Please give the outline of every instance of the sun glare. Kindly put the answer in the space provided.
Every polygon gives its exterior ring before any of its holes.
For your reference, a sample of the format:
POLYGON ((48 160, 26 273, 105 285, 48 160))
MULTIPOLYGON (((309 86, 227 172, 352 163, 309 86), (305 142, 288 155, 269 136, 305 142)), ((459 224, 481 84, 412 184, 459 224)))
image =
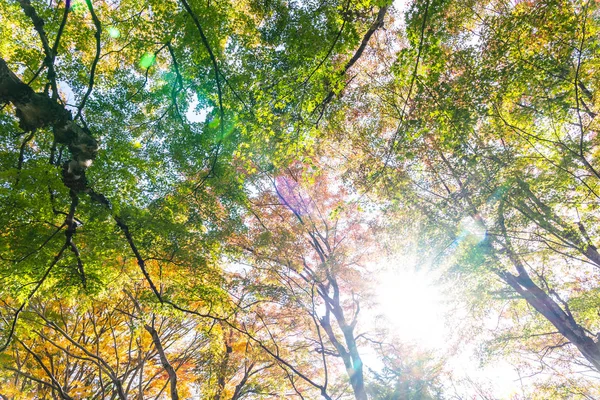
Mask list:
MULTIPOLYGON (((518 377, 514 369, 509 363, 501 361, 482 366, 478 364, 475 347, 468 344, 457 353, 452 350, 455 332, 446 323, 446 316, 450 311, 450 300, 437 281, 435 271, 431 271, 426 268, 417 269, 418 262, 408 257, 398 257, 380 265, 376 298, 377 302, 375 310, 378 317, 384 317, 391 333, 404 343, 413 345, 422 350, 435 350, 447 355, 454 354, 445 362, 452 367, 453 382, 446 383, 474 396, 478 395, 477 388, 482 388, 494 394, 499 399, 510 399, 519 392, 518 377)), ((472 221, 468 220, 463 224, 469 235, 479 238, 485 237, 485 232, 474 226, 472 221)), ((460 319, 460 311, 454 310, 454 317, 460 319)), ((378 365, 376 361, 366 356, 372 365, 378 365)))
POLYGON ((423 348, 438 348, 443 346, 446 331, 444 321, 444 299, 440 288, 436 286, 434 282, 435 278, 432 272, 424 270, 417 271, 414 267, 414 261, 400 258, 394 261, 390 260, 381 270, 378 277, 377 298, 379 314, 389 321, 393 333, 404 341, 411 342, 423 348))

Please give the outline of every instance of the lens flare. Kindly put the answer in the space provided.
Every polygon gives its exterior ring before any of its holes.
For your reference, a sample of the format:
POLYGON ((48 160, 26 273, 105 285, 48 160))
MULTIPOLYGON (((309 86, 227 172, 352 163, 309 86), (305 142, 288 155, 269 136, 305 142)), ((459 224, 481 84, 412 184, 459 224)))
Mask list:
POLYGON ((147 69, 154 65, 156 58, 154 54, 150 53, 145 53, 142 57, 140 61, 140 66, 145 69, 147 69))
POLYGON ((108 29, 108 33, 111 38, 116 38, 120 37, 120 31, 115 27, 109 27, 108 29))

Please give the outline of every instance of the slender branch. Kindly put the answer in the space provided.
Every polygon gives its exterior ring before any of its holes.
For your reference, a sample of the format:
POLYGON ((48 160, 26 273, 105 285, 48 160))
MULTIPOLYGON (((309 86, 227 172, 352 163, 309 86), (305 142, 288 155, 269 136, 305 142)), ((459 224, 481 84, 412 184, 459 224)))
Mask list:
MULTIPOLYGON (((383 26, 384 22, 384 18, 389 8, 387 5, 380 8, 375 20, 363 37, 359 47, 351 58, 345 65, 343 69, 339 73, 340 77, 343 77, 348 71, 361 57, 371 38, 377 30, 383 26)), ((330 90, 330 91, 321 103, 315 110, 319 108, 321 109, 320 114, 316 122, 316 126, 324 114, 325 108, 331 101, 336 94, 334 90, 330 90)))
POLYGON ((16 339, 20 345, 33 357, 46 373, 53 383, 52 388, 57 390, 61 398, 67 400, 73 400, 73 398, 66 393, 54 375, 43 362, 41 358, 30 348, 23 342, 17 338, 16 339))
POLYGON ((13 317, 10 330, 5 342, 0 348, 0 353, 7 349, 14 335, 15 330, 18 319, 20 314, 45 281, 54 267, 62 256, 63 252, 67 249, 68 245, 69 244, 65 243, 54 258, 52 262, 34 288, 29 294, 26 299, 16 311, 13 317))
POLYGON ((202 42, 208 53, 210 58, 213 65, 218 94, 218 99, 220 114, 221 141, 224 137, 224 110, 222 96, 222 90, 220 78, 221 73, 215 56, 211 47, 204 32, 197 16, 193 11, 190 6, 186 0, 181 0, 184 7, 188 13, 192 18, 195 25, 200 35, 202 42))
POLYGON ((63 14, 63 17, 56 36, 54 44, 52 48, 52 53, 54 57, 56 57, 61 37, 65 27, 70 9, 70 6, 71 0, 66 0, 65 2, 65 6, 63 14))
MULTIPOLYGON (((320 68, 331 55, 345 27, 348 18, 344 18, 341 26, 335 38, 326 54, 319 63, 305 79, 302 85, 305 85, 311 78, 320 68)), ((344 11, 344 14, 347 14, 351 3, 349 0, 344 11)))
POLYGON ((427 24, 428 13, 430 4, 430 0, 427 0, 425 7, 423 18, 420 31, 420 36, 417 55, 410 82, 408 93, 401 112, 399 125, 394 134, 391 141, 388 155, 384 164, 384 168, 386 167, 395 148, 397 139, 403 125, 406 114, 406 109, 410 100, 417 76, 418 68, 420 63, 423 46, 424 43, 425 31, 427 24))
POLYGON ((40 18, 29 0, 19 0, 21 7, 25 13, 32 21, 34 25, 34 28, 38 33, 44 49, 45 57, 44 62, 48 69, 48 79, 53 90, 52 99, 55 100, 58 98, 58 91, 56 81, 56 74, 54 64, 55 55, 52 48, 50 48, 47 35, 44 29, 44 21, 40 18))
POLYGON ((84 107, 93 89, 94 84, 97 65, 99 61, 101 52, 101 33, 102 31, 101 24, 94 10, 91 0, 85 0, 86 3, 89 10, 96 30, 95 34, 96 44, 96 53, 91 65, 89 82, 88 84, 88 88, 82 99, 80 104, 78 107, 78 112, 75 119, 81 118, 81 114, 84 107))
POLYGON ((20 176, 24 160, 24 153, 26 145, 32 140, 35 134, 35 131, 33 131, 27 136, 26 136, 21 145, 19 155, 17 167, 17 176, 15 182, 15 187, 19 185, 18 184, 20 180, 20 176))

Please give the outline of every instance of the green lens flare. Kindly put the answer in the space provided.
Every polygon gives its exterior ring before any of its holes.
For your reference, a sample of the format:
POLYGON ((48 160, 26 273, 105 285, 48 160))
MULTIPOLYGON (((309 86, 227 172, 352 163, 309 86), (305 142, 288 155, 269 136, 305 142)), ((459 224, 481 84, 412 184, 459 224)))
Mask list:
POLYGON ((76 0, 75 0, 71 2, 71 4, 70 11, 75 12, 81 12, 84 10, 85 6, 85 5, 82 1, 76 0))
POLYGON ((108 29, 108 33, 111 38, 116 38, 120 37, 120 32, 117 28, 113 27, 109 27, 108 29))
POLYGON ((155 62, 155 55, 151 53, 145 53, 142 57, 140 61, 140 65, 141 67, 146 69, 152 66, 155 62))

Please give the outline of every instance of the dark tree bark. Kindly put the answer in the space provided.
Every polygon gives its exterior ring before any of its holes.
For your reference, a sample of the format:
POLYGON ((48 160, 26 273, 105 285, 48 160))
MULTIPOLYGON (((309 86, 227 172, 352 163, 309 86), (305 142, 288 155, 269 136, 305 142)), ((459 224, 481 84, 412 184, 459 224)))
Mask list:
POLYGON ((87 190, 87 183, 85 177, 85 171, 96 157, 98 149, 98 143, 87 129, 74 122, 71 113, 67 110, 61 104, 42 93, 37 93, 29 86, 20 80, 10 69, 4 59, 0 58, 0 103, 11 103, 16 109, 15 114, 19 121, 19 126, 27 133, 43 127, 52 127, 55 143, 66 145, 71 155, 71 159, 65 162, 63 166, 63 181, 66 186, 76 192, 87 190))
POLYGON ((161 362, 169 377, 171 400, 178 400, 179 398, 177 388, 177 375, 175 370, 168 360, 160 339, 158 333, 154 327, 148 324, 145 324, 144 327, 151 335, 153 343, 159 355, 161 362))

